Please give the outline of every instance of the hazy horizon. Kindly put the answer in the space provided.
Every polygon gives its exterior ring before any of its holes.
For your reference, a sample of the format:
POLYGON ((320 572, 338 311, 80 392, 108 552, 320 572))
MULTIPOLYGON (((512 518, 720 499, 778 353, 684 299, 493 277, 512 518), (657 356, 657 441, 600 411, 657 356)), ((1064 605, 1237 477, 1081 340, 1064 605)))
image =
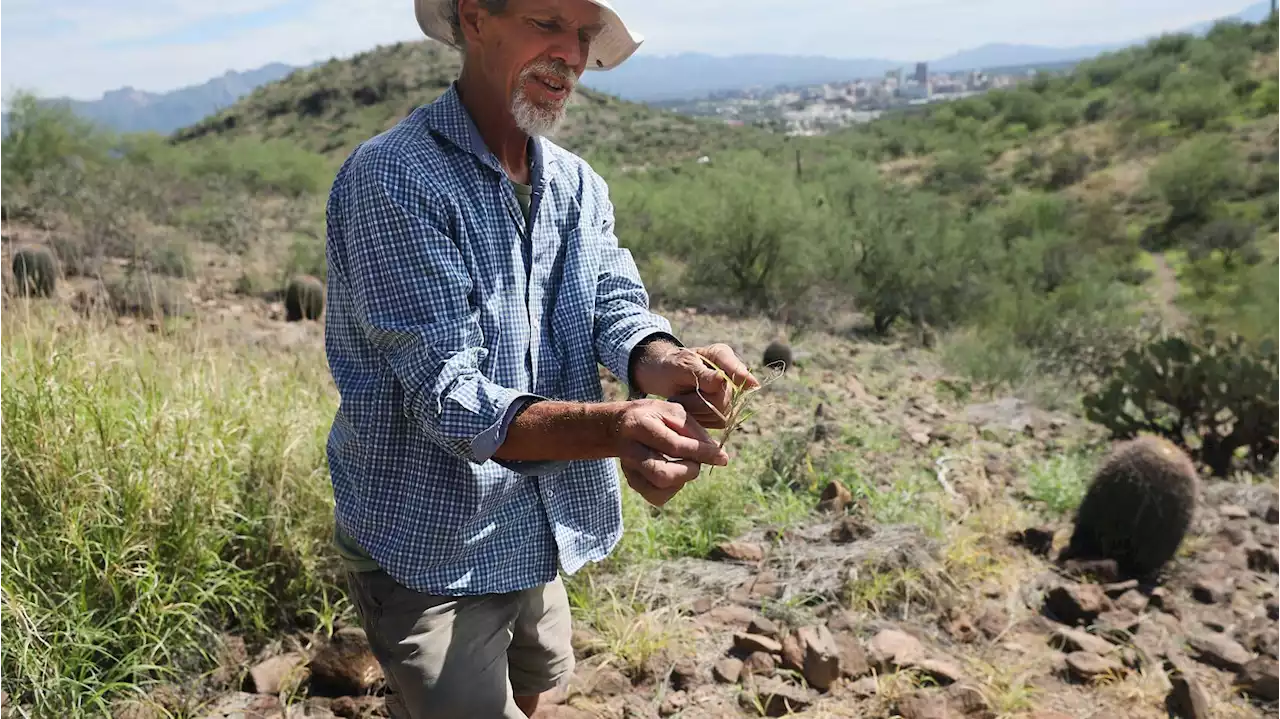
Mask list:
MULTIPOLYGON (((204 82, 232 70, 244 72, 275 62, 300 65, 356 54, 382 44, 421 39, 409 0, 226 0, 215 5, 191 0, 121 0, 110 7, 86 0, 68 0, 56 7, 38 0, 11 0, 0 9, 0 60, 8 70, 3 79, 4 98, 20 88, 42 95, 91 100, 125 86, 148 92, 164 92, 204 82)), ((638 56, 668 56, 692 51, 711 55, 770 54, 840 58, 881 58, 904 62, 935 59, 989 42, 1063 47, 1121 42, 1238 13, 1249 4, 1240 0, 1176 0, 1080 1, 1069 7, 990 0, 950 3, 939 0, 874 0, 855 6, 829 8, 817 0, 797 0, 784 8, 766 0, 705 0, 697 4, 660 0, 644 3, 617 1, 614 7, 647 38, 638 56)))

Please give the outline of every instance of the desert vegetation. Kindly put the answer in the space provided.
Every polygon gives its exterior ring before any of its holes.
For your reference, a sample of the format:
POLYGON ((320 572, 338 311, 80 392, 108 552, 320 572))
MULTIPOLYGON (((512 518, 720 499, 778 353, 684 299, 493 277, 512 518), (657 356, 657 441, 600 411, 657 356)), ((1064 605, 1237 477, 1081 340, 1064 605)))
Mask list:
MULTIPOLYGON (((1185 716, 1265 716, 1276 700, 1277 132, 1276 23, 1222 23, 1202 37, 1170 35, 1007 90, 903 113, 823 137, 789 137, 686 118, 584 91, 559 142, 586 155, 609 181, 620 240, 635 256, 653 298, 687 342, 729 340, 761 375, 782 374, 745 400, 729 446, 735 458, 656 510, 624 491, 625 537, 610 559, 570 578, 580 672, 547 716, 930 716, 1165 716, 1168 700, 1185 716), (1120 527, 1106 517, 1134 506, 1135 496, 1161 496, 1161 515, 1120 527)), ((444 89, 457 59, 427 44, 402 43, 297 73, 170 137, 112 134, 19 95, 3 143, 3 466, 0 670, 6 715, 173 717, 382 715, 377 679, 333 679, 348 664, 367 670, 331 537, 333 508, 323 447, 337 399, 323 356, 324 194, 345 152, 444 89)))

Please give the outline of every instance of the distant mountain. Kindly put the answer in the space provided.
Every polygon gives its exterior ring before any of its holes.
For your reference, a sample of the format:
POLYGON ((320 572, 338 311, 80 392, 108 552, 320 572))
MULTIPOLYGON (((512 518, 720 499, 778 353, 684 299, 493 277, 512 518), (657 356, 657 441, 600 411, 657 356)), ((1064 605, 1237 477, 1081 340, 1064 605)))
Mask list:
POLYGON ((1028 45, 993 43, 955 53, 929 62, 930 71, 948 72, 1018 66, 1052 65, 1085 59, 1123 47, 1129 43, 1091 45, 1068 47, 1052 47, 1028 45))
POLYGON ((231 105, 257 87, 284 78, 298 68, 281 63, 273 63, 263 67, 243 72, 229 71, 204 83, 162 93, 153 93, 125 87, 107 92, 98 100, 78 100, 67 98, 48 98, 44 102, 68 105, 76 114, 116 131, 125 132, 155 131, 164 134, 195 123, 201 119, 231 105))
POLYGON ((790 56, 765 54, 718 56, 700 53, 683 53, 669 56, 637 56, 608 73, 591 73, 584 76, 583 83, 591 88, 635 101, 660 101, 709 95, 719 91, 735 91, 758 87, 765 88, 783 85, 811 85, 880 75, 902 63, 880 58, 842 59, 818 56, 790 56))

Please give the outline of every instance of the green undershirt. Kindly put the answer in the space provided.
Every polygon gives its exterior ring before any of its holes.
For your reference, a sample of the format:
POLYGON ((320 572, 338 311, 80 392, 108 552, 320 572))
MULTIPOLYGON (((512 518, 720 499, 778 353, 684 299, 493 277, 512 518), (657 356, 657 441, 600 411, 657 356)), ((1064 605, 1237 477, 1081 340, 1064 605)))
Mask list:
MULTIPOLYGON (((377 571, 381 568, 374 559, 360 546, 356 540, 343 530, 335 520, 333 545, 348 568, 357 572, 377 571)), ((528 222, 532 193, 531 185, 521 184, 512 182, 512 187, 525 215, 526 222, 528 222)))

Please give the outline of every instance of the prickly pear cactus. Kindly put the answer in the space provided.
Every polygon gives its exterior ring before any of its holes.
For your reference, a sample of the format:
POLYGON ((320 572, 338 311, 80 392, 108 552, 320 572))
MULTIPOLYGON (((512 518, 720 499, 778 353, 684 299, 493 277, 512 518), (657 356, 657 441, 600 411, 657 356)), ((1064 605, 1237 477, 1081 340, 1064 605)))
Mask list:
POLYGON ((1227 476, 1237 460, 1253 471, 1265 471, 1277 455, 1277 354, 1275 345, 1267 340, 1252 348, 1236 334, 1220 341, 1212 331, 1204 330, 1194 337, 1166 336, 1126 353, 1102 389, 1083 398, 1087 418, 1108 428, 1114 437, 1126 439, 1143 432, 1162 436, 1190 451, 1194 458, 1208 466, 1216 476, 1227 476))

